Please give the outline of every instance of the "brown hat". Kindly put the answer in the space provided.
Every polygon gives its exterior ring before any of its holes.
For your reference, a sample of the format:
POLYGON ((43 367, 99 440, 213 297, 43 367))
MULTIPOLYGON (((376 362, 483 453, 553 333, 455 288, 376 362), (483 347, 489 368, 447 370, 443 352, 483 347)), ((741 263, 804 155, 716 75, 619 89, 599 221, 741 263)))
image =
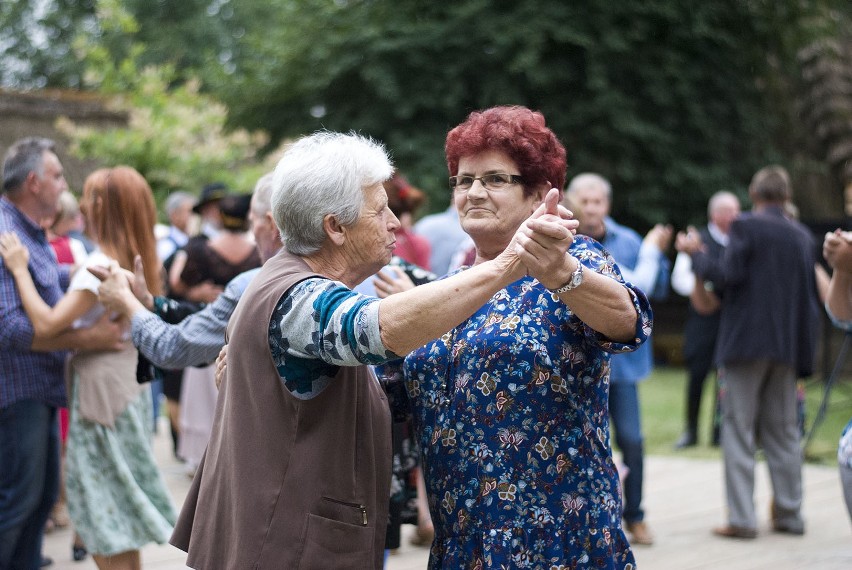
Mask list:
POLYGON ((221 213, 223 228, 232 231, 242 231, 247 229, 247 220, 251 199, 251 194, 233 194, 223 197, 219 202, 219 208, 221 213))
POLYGON ((204 206, 222 199, 228 194, 228 187, 223 183, 217 182, 205 185, 203 188, 199 200, 192 210, 194 213, 199 213, 204 206))

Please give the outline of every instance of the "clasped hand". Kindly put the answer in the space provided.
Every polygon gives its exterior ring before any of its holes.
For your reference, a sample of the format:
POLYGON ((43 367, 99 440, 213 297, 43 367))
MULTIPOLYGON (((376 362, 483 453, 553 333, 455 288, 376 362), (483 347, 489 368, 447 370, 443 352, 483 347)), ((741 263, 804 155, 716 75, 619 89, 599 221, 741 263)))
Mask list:
POLYGON ((704 246, 700 234, 696 228, 692 226, 689 226, 686 232, 679 232, 676 237, 675 243, 675 247, 678 252, 690 255, 703 250, 704 246))
POLYGON ((569 262, 566 254, 573 242, 579 222, 573 219, 573 213, 559 204, 559 191, 553 187, 547 194, 542 204, 518 229, 509 248, 516 254, 528 273, 540 281, 545 287, 554 288, 561 286, 576 267, 576 262, 569 262))
POLYGON ((134 260, 134 272, 123 269, 115 262, 111 263, 109 267, 93 266, 88 268, 88 271, 100 279, 101 283, 98 290, 99 301, 111 310, 121 312, 128 307, 125 302, 128 294, 130 294, 140 301, 144 307, 150 310, 153 306, 153 297, 148 289, 141 258, 138 254, 134 260))
POLYGON ((833 232, 826 233, 823 245, 823 256, 832 268, 839 271, 852 272, 852 233, 838 229, 833 232))

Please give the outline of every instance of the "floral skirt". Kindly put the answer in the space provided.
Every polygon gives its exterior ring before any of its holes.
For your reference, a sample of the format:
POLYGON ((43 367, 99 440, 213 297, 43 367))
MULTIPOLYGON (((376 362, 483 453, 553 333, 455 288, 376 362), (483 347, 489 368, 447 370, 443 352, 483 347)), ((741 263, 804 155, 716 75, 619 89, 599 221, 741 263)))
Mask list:
POLYGON ((167 488, 156 464, 151 446, 151 422, 152 406, 150 390, 143 390, 116 419, 114 429, 82 419, 79 415, 77 381, 75 377, 70 412, 70 424, 66 450, 65 481, 69 515, 76 529, 90 553, 107 556, 138 549, 151 542, 165 543, 170 537, 177 516, 167 488))

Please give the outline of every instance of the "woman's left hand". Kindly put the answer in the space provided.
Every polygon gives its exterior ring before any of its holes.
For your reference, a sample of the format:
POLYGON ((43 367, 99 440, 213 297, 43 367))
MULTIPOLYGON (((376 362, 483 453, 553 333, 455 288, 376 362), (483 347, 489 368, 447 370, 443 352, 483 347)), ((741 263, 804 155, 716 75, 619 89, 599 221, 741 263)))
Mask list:
POLYGON ((0 254, 10 273, 23 270, 26 271, 29 259, 29 251, 21 242, 16 234, 11 232, 0 234, 0 254))
POLYGON ((415 288, 414 284, 405 272, 398 267, 386 267, 378 272, 373 279, 373 284, 375 288, 377 297, 381 299, 385 298, 393 294, 409 290, 415 288))

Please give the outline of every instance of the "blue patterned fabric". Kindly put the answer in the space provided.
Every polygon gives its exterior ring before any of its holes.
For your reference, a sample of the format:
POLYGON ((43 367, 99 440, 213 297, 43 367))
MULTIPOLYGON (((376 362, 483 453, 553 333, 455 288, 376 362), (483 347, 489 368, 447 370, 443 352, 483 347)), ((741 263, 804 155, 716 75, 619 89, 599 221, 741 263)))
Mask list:
MULTIPOLYGON (((611 455, 608 418, 609 354, 633 351, 651 334, 652 314, 646 295, 628 283, 639 319, 633 343, 623 344, 608 341, 574 316, 570 308, 531 277, 522 278, 499 292, 475 314, 441 338, 409 354, 403 365, 413 412, 415 429, 422 450, 425 478, 436 535, 428 568, 603 568, 629 570, 635 567, 634 557, 622 529, 618 476, 611 455)), ((578 236, 570 251, 588 268, 623 281, 613 259, 594 240, 578 236)))
POLYGON ((352 366, 362 364, 379 364, 399 357, 386 349, 381 342, 378 320, 378 299, 355 293, 341 283, 324 278, 311 278, 296 284, 279 301, 268 326, 270 351, 279 374, 292 394, 301 400, 315 397, 331 382, 340 366, 352 366))
POLYGON ((840 442, 838 448, 838 458, 839 464, 852 470, 852 418, 842 431, 840 442))

